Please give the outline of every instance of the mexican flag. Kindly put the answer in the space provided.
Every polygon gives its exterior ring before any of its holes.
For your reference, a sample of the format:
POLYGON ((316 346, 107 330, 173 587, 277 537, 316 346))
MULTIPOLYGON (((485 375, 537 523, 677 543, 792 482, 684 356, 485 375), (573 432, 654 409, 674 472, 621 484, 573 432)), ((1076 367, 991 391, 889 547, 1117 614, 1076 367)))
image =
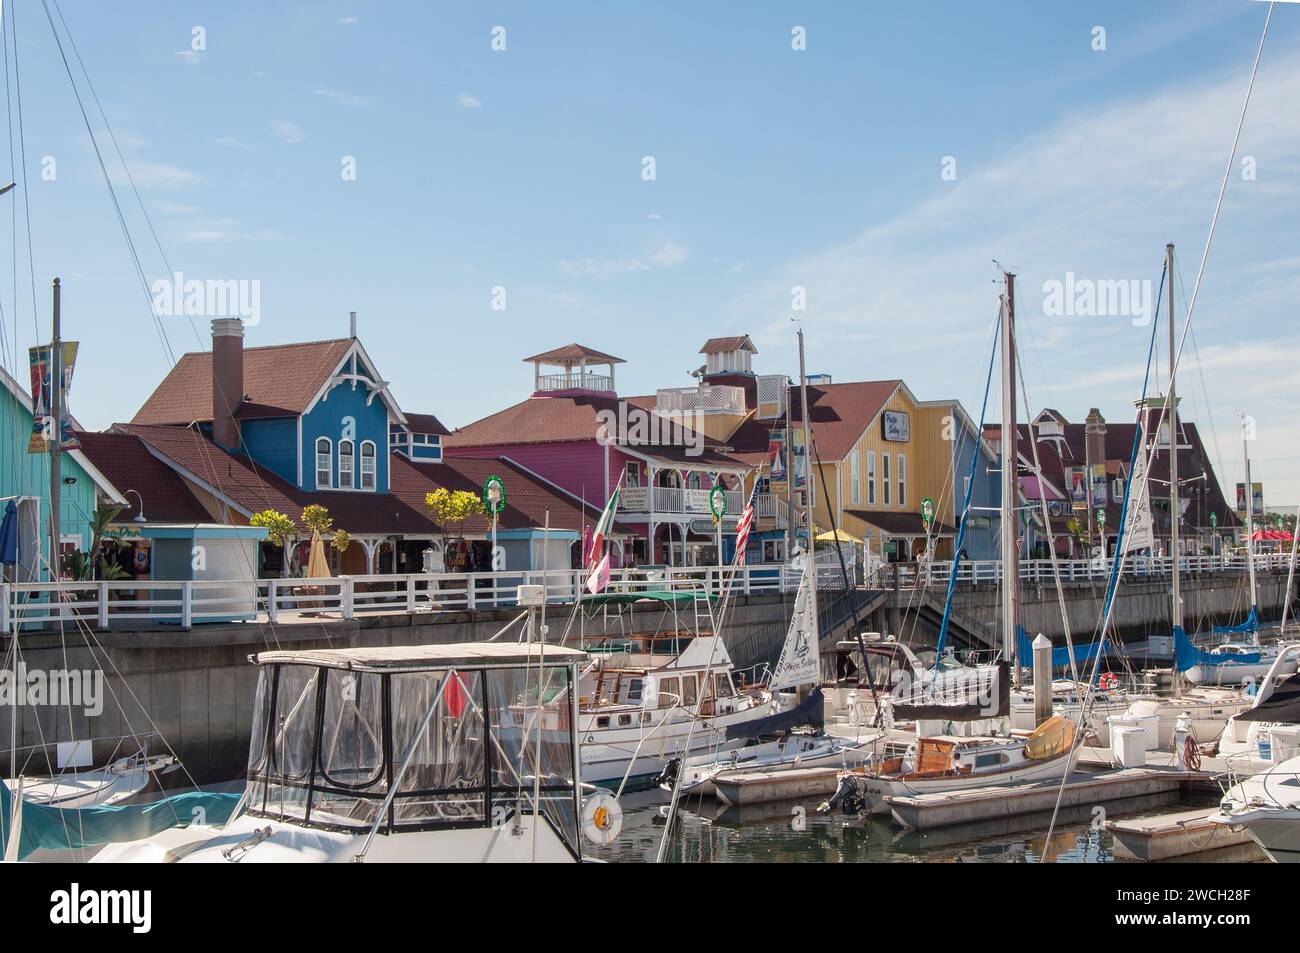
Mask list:
POLYGON ((621 474, 612 494, 596 524, 592 537, 588 564, 592 569, 599 562, 603 554, 603 548, 606 536, 612 530, 623 477, 621 474))

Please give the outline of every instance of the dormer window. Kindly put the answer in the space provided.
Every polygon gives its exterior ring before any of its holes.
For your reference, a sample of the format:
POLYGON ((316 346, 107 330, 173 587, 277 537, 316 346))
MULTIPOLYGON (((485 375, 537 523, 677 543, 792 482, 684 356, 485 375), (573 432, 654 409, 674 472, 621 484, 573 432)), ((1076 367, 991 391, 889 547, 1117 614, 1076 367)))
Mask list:
POLYGON ((332 449, 331 440, 323 437, 316 440, 316 488, 329 488, 332 484, 332 449))
POLYGON ((340 489, 354 489, 354 445, 352 440, 341 440, 338 445, 339 465, 339 481, 338 485, 340 489))
POLYGON ((374 443, 370 441, 362 441, 361 448, 360 489, 374 491, 376 487, 376 448, 374 443))

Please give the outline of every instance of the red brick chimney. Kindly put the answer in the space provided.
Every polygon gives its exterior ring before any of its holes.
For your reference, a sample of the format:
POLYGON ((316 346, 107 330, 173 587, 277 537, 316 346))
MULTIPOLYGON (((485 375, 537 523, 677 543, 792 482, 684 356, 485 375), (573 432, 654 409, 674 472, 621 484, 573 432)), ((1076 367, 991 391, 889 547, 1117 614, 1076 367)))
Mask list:
POLYGON ((212 319, 212 341, 213 438, 216 443, 226 449, 237 449, 240 444, 240 428, 234 416, 243 399, 244 391, 243 342, 244 329, 242 319, 236 317, 212 319))

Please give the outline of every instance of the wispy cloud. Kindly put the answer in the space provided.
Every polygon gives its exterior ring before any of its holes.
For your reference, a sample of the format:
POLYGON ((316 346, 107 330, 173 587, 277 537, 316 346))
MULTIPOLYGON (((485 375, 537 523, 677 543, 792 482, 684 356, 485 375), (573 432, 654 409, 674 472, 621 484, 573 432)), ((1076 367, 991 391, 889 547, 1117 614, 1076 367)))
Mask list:
POLYGON ((479 98, 469 93, 461 93, 457 99, 457 104, 462 107, 468 109, 478 109, 482 106, 479 98))
MULTIPOLYGON (((907 369, 910 387, 922 397, 957 397, 974 404, 979 396, 999 285, 993 258, 1018 273, 1018 324, 1031 401, 1055 406, 1076 419, 1094 404, 1119 420, 1130 416, 1151 329, 1124 318, 1062 318, 1044 314, 1044 282, 1074 274, 1098 280, 1146 279, 1158 283, 1166 240, 1177 243, 1180 279, 1176 286, 1180 326, 1244 92, 1243 68, 1152 92, 1065 117, 987 161, 957 155, 957 181, 941 181, 939 154, 932 157, 934 185, 928 198, 817 251, 790 259, 748 287, 732 304, 731 314, 751 322, 755 313, 775 316, 754 329, 759 346, 788 347, 792 287, 805 288, 810 352, 815 366, 848 380, 907 369), (1066 400, 1054 401, 1055 390, 1070 391, 1066 400)), ((1276 263, 1261 268, 1258 235, 1287 233, 1298 195, 1293 172, 1300 167, 1300 125, 1294 121, 1294 103, 1300 100, 1300 57, 1277 48, 1261 69, 1239 153, 1257 160, 1259 174, 1253 181, 1234 168, 1195 320, 1205 384, 1201 403, 1225 418, 1216 429, 1232 432, 1231 411, 1245 409, 1255 414, 1262 432, 1281 431, 1287 408, 1241 408, 1243 400, 1275 403, 1255 388, 1264 377, 1278 394, 1278 377, 1251 370, 1267 351, 1288 354, 1295 340, 1277 340, 1257 351, 1221 350, 1244 335, 1267 340, 1271 329, 1293 327, 1300 293, 1300 271, 1276 263)), ((1282 470, 1282 448, 1261 442, 1257 454, 1263 466, 1287 474, 1288 492, 1300 501, 1300 469, 1282 470)), ((1184 357, 1188 384, 1203 390, 1190 345, 1184 357)))
POLYGON ((680 264, 686 260, 687 256, 685 249, 675 243, 668 241, 663 244, 655 251, 650 256, 652 263, 662 267, 671 267, 680 264))
POLYGON ((348 26, 354 26, 360 24, 360 18, 356 16, 344 16, 335 20, 336 25, 337 24, 348 26))
POLYGON ((331 100, 341 105, 352 107, 365 107, 370 105, 370 100, 363 96, 351 94, 328 87, 318 86, 311 90, 314 95, 331 100))
MULTIPOLYGON (((170 190, 199 185, 205 182, 204 177, 196 172, 173 165, 136 159, 129 159, 130 178, 142 189, 161 189, 170 190)), ((116 181, 126 182, 126 173, 118 166, 110 166, 110 176, 116 181)))
POLYGON ((295 144, 302 143, 305 139, 305 134, 297 124, 288 120, 270 120, 269 125, 273 136, 280 141, 287 144, 295 144))
POLYGON ((254 148, 250 145, 245 143, 238 138, 232 135, 224 135, 213 140, 214 144, 228 148, 249 149, 254 148))
POLYGON ((195 66, 203 63, 204 55, 202 52, 190 50, 181 50, 173 53, 172 55, 181 62, 188 66, 195 66))

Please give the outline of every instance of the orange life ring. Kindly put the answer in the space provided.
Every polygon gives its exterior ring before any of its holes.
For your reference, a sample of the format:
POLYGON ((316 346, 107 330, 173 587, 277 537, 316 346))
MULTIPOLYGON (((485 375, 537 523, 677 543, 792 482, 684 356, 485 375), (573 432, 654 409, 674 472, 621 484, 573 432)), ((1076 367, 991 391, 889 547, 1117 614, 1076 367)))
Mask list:
POLYGON ((1113 672, 1107 672, 1100 677, 1099 686, 1102 690, 1111 691, 1117 688, 1119 683, 1118 677, 1113 672))

